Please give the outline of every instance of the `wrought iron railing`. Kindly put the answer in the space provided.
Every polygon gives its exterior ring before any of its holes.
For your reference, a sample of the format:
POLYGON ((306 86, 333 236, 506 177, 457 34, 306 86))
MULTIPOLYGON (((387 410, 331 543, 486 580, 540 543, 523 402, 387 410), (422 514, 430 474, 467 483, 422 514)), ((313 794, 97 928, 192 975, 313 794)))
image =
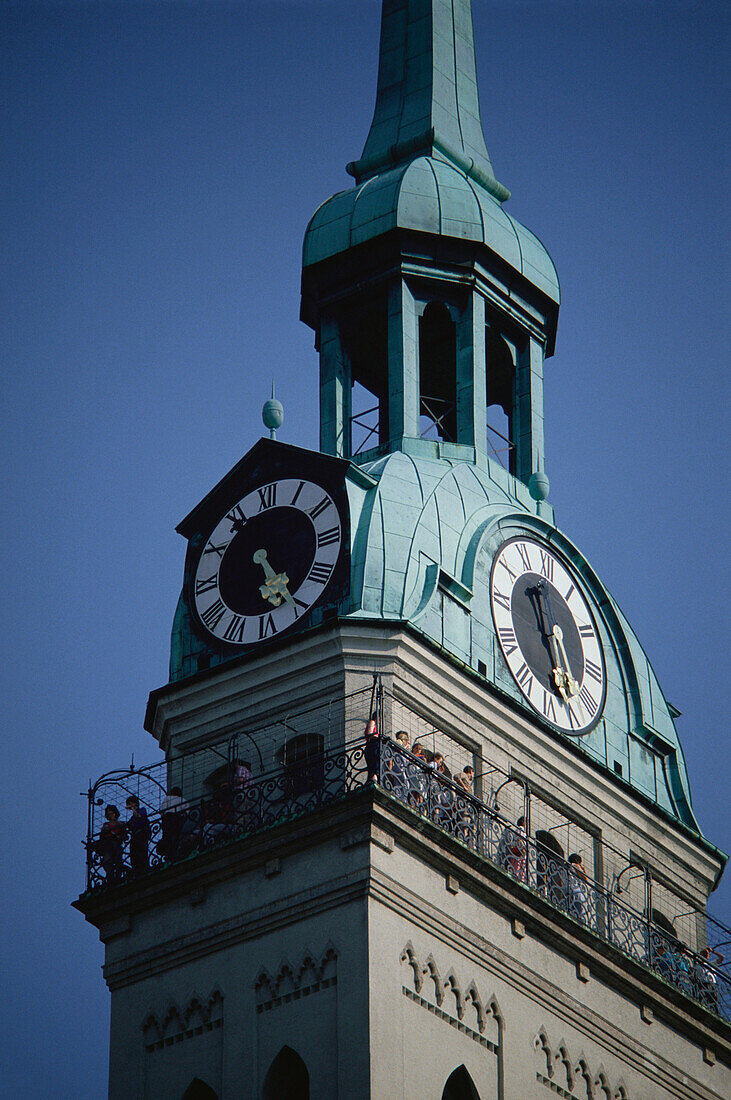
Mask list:
MULTIPOLYGON (((651 918, 654 912, 649 903, 641 911, 620 898, 618 891, 593 880, 578 863, 563 858, 530 834, 530 815, 528 799, 528 832, 521 817, 514 823, 459 784, 436 771, 434 764, 407 751, 386 737, 378 741, 378 783, 383 791, 518 881, 626 955, 649 967, 673 986, 725 1018, 731 1018, 731 976, 714 953, 694 952, 651 918)), ((87 890, 97 892, 310 813, 365 787, 373 770, 373 754, 367 759, 363 738, 328 751, 315 751, 259 777, 231 772, 214 794, 180 801, 145 817, 146 824, 131 832, 126 822, 114 831, 103 825, 99 831, 91 828, 87 840, 87 890)), ((706 928, 715 927, 717 941, 728 929, 703 914, 706 928)))

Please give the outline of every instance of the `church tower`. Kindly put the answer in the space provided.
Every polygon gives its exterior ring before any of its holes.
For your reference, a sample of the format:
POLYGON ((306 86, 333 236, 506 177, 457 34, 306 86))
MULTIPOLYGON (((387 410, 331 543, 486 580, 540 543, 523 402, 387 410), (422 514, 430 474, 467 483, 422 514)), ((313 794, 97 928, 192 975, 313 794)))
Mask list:
POLYGON ((378 85, 373 121, 360 159, 347 166, 355 185, 321 204, 305 230, 301 317, 314 331, 320 371, 320 451, 308 451, 276 440, 282 409, 272 395, 263 415, 272 437, 259 440, 177 527, 187 544, 183 586, 173 625, 169 682, 150 694, 145 724, 164 757, 148 768, 106 773, 89 790, 88 886, 75 905, 100 931, 112 1004, 109 1096, 114 1100, 548 1100, 716 1100, 731 1093, 731 981, 715 948, 731 936, 705 909, 727 859, 698 829, 672 709, 631 626, 591 566, 555 522, 544 468, 543 365, 554 351, 559 305, 558 275, 542 243, 504 209, 510 193, 494 174, 480 118, 470 0, 383 0, 378 85))

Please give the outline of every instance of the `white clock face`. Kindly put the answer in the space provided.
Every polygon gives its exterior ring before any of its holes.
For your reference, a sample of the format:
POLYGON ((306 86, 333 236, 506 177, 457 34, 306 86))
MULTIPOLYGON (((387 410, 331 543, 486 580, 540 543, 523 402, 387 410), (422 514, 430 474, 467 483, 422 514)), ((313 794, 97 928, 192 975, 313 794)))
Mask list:
POLYGON ((262 642, 293 626, 320 599, 336 567, 342 544, 342 525, 335 501, 321 486, 303 479, 284 479, 256 487, 224 515, 205 542, 193 579, 193 597, 197 614, 205 628, 219 640, 234 646, 245 646, 262 642))
POLYGON ((502 653, 519 690, 532 707, 554 726, 570 734, 586 733, 600 717, 605 697, 606 675, 602 650, 595 623, 576 580, 557 556, 543 544, 528 538, 514 538, 504 543, 494 556, 490 584, 492 615, 502 653))

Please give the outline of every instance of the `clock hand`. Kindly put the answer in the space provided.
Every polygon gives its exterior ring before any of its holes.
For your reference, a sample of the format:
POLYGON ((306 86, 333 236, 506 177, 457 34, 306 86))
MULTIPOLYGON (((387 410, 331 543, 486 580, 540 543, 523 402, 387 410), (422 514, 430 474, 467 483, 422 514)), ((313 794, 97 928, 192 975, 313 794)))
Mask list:
POLYGON ((558 647, 558 637, 562 634, 556 624, 547 587, 543 581, 539 581, 536 587, 538 595, 538 604, 543 613, 545 624, 544 636, 546 637, 553 665, 553 677, 555 685, 564 702, 567 703, 571 693, 569 689, 571 678, 561 664, 561 657, 558 647))
POLYGON ((571 671, 570 666, 563 642, 563 632, 559 626, 555 625, 553 631, 554 636, 561 652, 565 668, 564 674, 566 681, 566 688, 568 695, 572 696, 578 694, 579 690, 579 684, 571 675, 571 671))
POLYGON ((295 602, 288 589, 289 578, 286 573, 276 574, 267 560, 267 549, 261 548, 253 553, 253 561, 262 566, 266 579, 264 584, 260 586, 261 596, 277 607, 281 604, 283 599, 293 607, 295 607, 295 602))

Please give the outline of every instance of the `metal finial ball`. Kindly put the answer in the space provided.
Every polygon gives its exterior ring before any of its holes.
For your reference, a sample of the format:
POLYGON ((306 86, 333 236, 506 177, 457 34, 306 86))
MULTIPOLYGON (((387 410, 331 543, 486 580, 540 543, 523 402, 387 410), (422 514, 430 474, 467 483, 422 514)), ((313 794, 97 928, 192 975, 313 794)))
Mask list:
POLYGON ((544 501, 548 496, 550 489, 550 483, 548 478, 543 471, 538 471, 533 473, 530 477, 528 485, 530 496, 536 501, 544 501))
POLYGON ((284 415, 283 406, 280 401, 274 398, 270 398, 264 403, 262 411, 262 417, 265 427, 271 430, 275 430, 282 426, 284 415))

